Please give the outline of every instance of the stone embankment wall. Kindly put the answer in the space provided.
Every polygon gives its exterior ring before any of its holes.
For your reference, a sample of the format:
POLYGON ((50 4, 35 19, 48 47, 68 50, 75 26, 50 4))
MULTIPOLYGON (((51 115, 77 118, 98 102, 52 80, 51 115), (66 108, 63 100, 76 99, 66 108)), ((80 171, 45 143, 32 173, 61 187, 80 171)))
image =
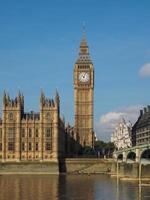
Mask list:
POLYGON ((150 164, 148 165, 142 165, 142 168, 141 173, 143 178, 150 178, 150 164))
POLYGON ((105 159, 89 158, 67 158, 69 159, 65 159, 64 165, 65 165, 62 171, 60 172, 66 171, 68 173, 83 173, 87 174, 92 173, 105 173, 110 172, 113 161, 110 159, 105 159))
MULTIPOLYGON (((111 159, 107 159, 87 158, 67 158, 69 159, 64 159, 59 161, 59 162, 29 162, 7 163, 0 163, 0 174, 57 174, 61 173, 76 174, 89 174, 108 173, 113 175, 117 175, 117 170, 118 172, 118 176, 120 177, 131 178, 138 178, 139 176, 139 164, 137 163, 123 163, 125 162, 118 163, 118 171, 117 169, 117 163, 115 162, 111 159)), ((150 164, 146 164, 148 165, 142 165, 141 168, 141 177, 144 178, 150 178, 150 164)))
POLYGON ((58 162, 28 162, 8 163, 0 163, 0 174, 52 174, 67 173, 69 174, 70 173, 74 174, 81 173, 89 174, 94 173, 105 173, 110 172, 112 164, 112 160, 108 160, 91 158, 71 158, 69 159, 65 159, 61 160, 58 162))
MULTIPOLYGON (((112 175, 117 175, 117 172, 119 177, 134 178, 138 178, 139 176, 139 172, 140 168, 139 163, 126 163, 122 162, 118 163, 118 171, 117 168, 117 164, 115 161, 112 165, 111 171, 112 175)), ((141 178, 150 178, 150 164, 141 164, 141 178)))
POLYGON ((0 163, 0 174, 59 174, 59 169, 58 162, 51 162, 45 163, 47 162, 42 163, 36 162, 21 162, 19 163, 0 163))

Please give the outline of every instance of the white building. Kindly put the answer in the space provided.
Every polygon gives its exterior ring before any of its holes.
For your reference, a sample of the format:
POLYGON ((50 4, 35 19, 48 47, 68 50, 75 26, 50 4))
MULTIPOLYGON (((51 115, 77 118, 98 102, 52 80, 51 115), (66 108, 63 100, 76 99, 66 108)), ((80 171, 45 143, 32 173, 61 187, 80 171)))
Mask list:
POLYGON ((132 146, 131 137, 132 125, 129 121, 129 123, 126 123, 125 119, 123 117, 120 122, 117 125, 114 132, 113 133, 111 137, 111 142, 113 142, 119 151, 119 149, 121 149, 125 148, 130 147, 132 146))

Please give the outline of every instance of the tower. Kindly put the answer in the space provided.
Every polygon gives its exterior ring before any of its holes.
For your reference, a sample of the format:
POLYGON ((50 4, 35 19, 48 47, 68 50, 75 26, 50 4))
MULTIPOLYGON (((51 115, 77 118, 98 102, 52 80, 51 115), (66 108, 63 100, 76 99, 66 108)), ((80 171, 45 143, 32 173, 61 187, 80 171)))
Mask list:
POLYGON ((93 121, 93 100, 94 80, 94 70, 92 61, 89 54, 89 49, 87 44, 85 32, 84 31, 83 36, 80 45, 80 49, 78 57, 74 67, 74 98, 75 114, 74 119, 75 121, 74 128, 76 135, 76 139, 82 146, 83 147, 88 146, 93 147, 94 140, 93 121))
POLYGON ((21 116, 24 110, 24 96, 19 92, 16 98, 15 99, 11 99, 8 94, 7 95, 4 91, 3 102, 3 139, 2 137, 3 143, 3 160, 18 161, 20 160, 20 138, 21 120, 21 116))
POLYGON ((40 112, 41 134, 41 157, 44 161, 44 159, 49 160, 53 158, 53 159, 57 159, 59 156, 59 114, 59 110, 60 104, 59 95, 57 91, 56 90, 55 100, 48 98, 46 98, 43 92, 41 92, 40 103, 40 112))

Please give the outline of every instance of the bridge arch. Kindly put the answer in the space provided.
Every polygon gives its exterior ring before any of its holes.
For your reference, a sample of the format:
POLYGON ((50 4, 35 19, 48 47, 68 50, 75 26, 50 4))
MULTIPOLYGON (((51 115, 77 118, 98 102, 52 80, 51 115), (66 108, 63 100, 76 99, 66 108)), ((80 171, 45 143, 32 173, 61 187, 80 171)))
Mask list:
POLYGON ((135 162, 136 160, 136 153, 132 151, 130 151, 127 155, 127 162, 135 162))
POLYGON ((150 162, 150 149, 146 149, 141 152, 141 158, 140 156, 141 161, 143 161, 150 162))
POLYGON ((121 152, 119 155, 118 153, 117 160, 119 161, 123 161, 123 154, 121 152))

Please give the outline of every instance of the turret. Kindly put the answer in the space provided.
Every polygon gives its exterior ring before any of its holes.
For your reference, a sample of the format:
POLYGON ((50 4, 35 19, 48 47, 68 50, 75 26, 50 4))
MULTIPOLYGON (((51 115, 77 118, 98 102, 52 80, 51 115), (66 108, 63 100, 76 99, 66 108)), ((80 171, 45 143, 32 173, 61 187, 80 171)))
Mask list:
POLYGON ((48 97, 49 98, 45 97, 43 90, 42 92, 41 90, 40 103, 41 109, 51 109, 59 106, 59 95, 57 91, 56 93, 55 100, 52 99, 48 97))
POLYGON ((58 107, 60 103, 60 99, 58 91, 56 89, 55 99, 55 103, 58 107))
POLYGON ((22 92, 21 99, 22 105, 24 108, 24 96, 22 92))
POLYGON ((3 99, 3 106, 5 107, 7 100, 7 96, 5 91, 4 90, 3 99))
POLYGON ((4 92, 3 99, 3 107, 4 109, 8 108, 8 109, 12 108, 16 108, 23 111, 24 109, 24 98, 23 94, 21 94, 19 90, 17 97, 15 99, 11 99, 8 93, 6 94, 5 90, 4 92))
POLYGON ((43 90, 41 90, 40 101, 40 106, 42 107, 44 104, 45 100, 45 96, 43 90))
POLYGON ((18 105, 23 113, 24 111, 24 97, 22 92, 22 95, 20 91, 19 90, 17 97, 17 103, 16 101, 17 105, 17 107, 18 105))

